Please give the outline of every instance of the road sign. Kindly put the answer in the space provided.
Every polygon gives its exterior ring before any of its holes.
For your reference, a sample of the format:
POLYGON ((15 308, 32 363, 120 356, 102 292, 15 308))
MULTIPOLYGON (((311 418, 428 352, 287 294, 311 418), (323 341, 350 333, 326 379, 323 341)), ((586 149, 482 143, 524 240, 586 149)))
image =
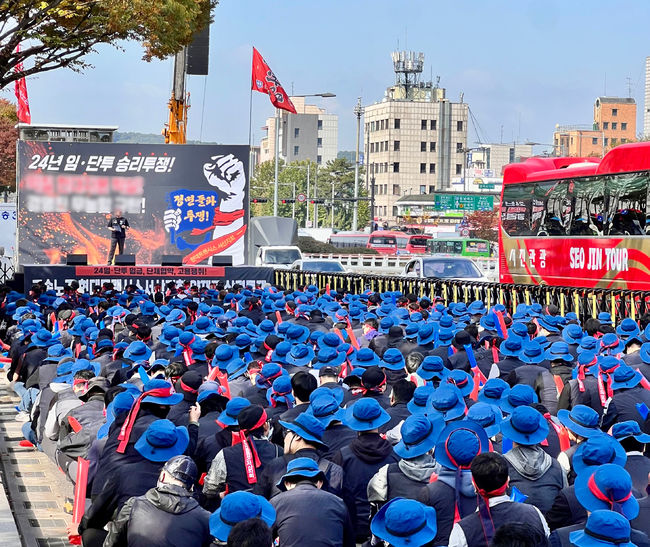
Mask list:
POLYGON ((298 202, 303 203, 306 201, 306 195, 301 193, 297 195, 296 198, 298 202))
POLYGON ((462 237, 469 237, 470 232, 469 229, 470 228, 463 228, 460 233, 462 237))

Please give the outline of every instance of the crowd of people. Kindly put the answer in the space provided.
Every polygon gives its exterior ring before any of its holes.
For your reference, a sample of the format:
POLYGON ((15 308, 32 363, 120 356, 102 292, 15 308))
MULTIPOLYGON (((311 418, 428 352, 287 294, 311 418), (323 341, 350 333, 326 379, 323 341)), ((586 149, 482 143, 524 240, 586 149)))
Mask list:
POLYGON ((164 547, 222 545, 242 547, 409 546, 494 547, 650 547, 649 459, 645 448, 650 442, 650 317, 624 318, 615 325, 607 312, 588 319, 550 305, 487 306, 483 301, 451 302, 395 292, 352 294, 312 286, 290 291, 278 286, 200 288, 189 284, 171 284, 149 295, 132 286, 118 293, 110 283, 84 295, 73 282, 61 296, 37 284, 27 295, 0 290, 1 311, 6 325, 7 379, 20 400, 15 418, 23 423, 24 445, 46 453, 74 486, 77 480, 86 481, 86 508, 78 529, 84 546, 164 547))

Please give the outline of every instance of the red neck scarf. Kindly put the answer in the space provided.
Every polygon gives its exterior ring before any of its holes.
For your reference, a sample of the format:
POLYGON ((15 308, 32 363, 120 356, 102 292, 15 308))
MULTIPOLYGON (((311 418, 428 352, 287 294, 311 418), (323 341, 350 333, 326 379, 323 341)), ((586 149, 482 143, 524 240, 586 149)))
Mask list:
POLYGON ((495 532, 494 524, 491 515, 489 503, 489 499, 495 497, 505 495, 507 487, 507 482, 503 486, 495 490, 488 492, 482 489, 476 488, 477 492, 478 508, 484 535, 486 540, 488 546, 491 542, 495 532))
POLYGON ((247 429, 242 429, 232 433, 232 446, 242 443, 244 466, 247 478, 249 484, 255 484, 257 481, 256 469, 260 467, 261 463, 253 441, 247 437, 247 433, 261 427, 268 419, 266 412, 264 410, 257 423, 247 429))

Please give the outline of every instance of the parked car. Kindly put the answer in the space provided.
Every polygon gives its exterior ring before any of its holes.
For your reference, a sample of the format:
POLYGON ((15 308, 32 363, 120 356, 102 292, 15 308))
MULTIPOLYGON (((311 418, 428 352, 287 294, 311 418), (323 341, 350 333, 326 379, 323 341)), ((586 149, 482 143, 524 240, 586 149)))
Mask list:
POLYGON ((346 271, 340 261, 333 259, 300 259, 302 260, 297 260, 291 265, 291 269, 298 270, 316 272, 341 273, 345 273, 346 271))
POLYGON ((402 272, 402 276, 421 278, 459 279, 485 282, 489 281, 470 258, 454 257, 418 257, 408 262, 405 266, 402 272))

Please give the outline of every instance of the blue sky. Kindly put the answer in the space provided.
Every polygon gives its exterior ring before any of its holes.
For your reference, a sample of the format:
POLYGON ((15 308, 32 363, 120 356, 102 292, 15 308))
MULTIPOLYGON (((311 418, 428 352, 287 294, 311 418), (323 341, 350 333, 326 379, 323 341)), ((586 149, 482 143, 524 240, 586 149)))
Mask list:
MULTIPOLYGON (((386 87, 394 82, 390 52, 398 47, 425 52, 425 76, 439 76, 450 98, 457 100, 461 90, 482 130, 482 142, 499 142, 503 125, 503 142, 531 140, 549 144, 555 124, 590 123, 594 99, 606 91, 608 95, 628 96, 628 76, 639 108, 637 132, 641 130, 644 81, 644 59, 650 52, 647 36, 650 4, 641 0, 609 2, 599 0, 557 1, 494 0, 490 1, 386 0, 220 0, 211 29, 210 76, 189 78, 191 101, 188 138, 237 144, 248 143, 249 95, 252 45, 258 48, 287 90, 294 86, 295 93, 333 92, 338 96, 320 103, 339 116, 339 149, 354 148, 355 120, 352 110, 359 95, 365 105, 380 100, 386 87)), ((95 67, 79 74, 63 69, 27 80, 34 122, 117 124, 121 131, 160 132, 167 115, 166 105, 171 89, 172 61, 144 63, 138 44, 125 44, 125 51, 105 46, 88 59, 95 67)), ((253 98, 253 139, 259 143, 265 119, 274 112, 266 96, 256 93, 253 98)), ((479 141, 470 125, 470 144, 479 141)), ((13 99, 13 88, 4 90, 4 95, 13 99)))

